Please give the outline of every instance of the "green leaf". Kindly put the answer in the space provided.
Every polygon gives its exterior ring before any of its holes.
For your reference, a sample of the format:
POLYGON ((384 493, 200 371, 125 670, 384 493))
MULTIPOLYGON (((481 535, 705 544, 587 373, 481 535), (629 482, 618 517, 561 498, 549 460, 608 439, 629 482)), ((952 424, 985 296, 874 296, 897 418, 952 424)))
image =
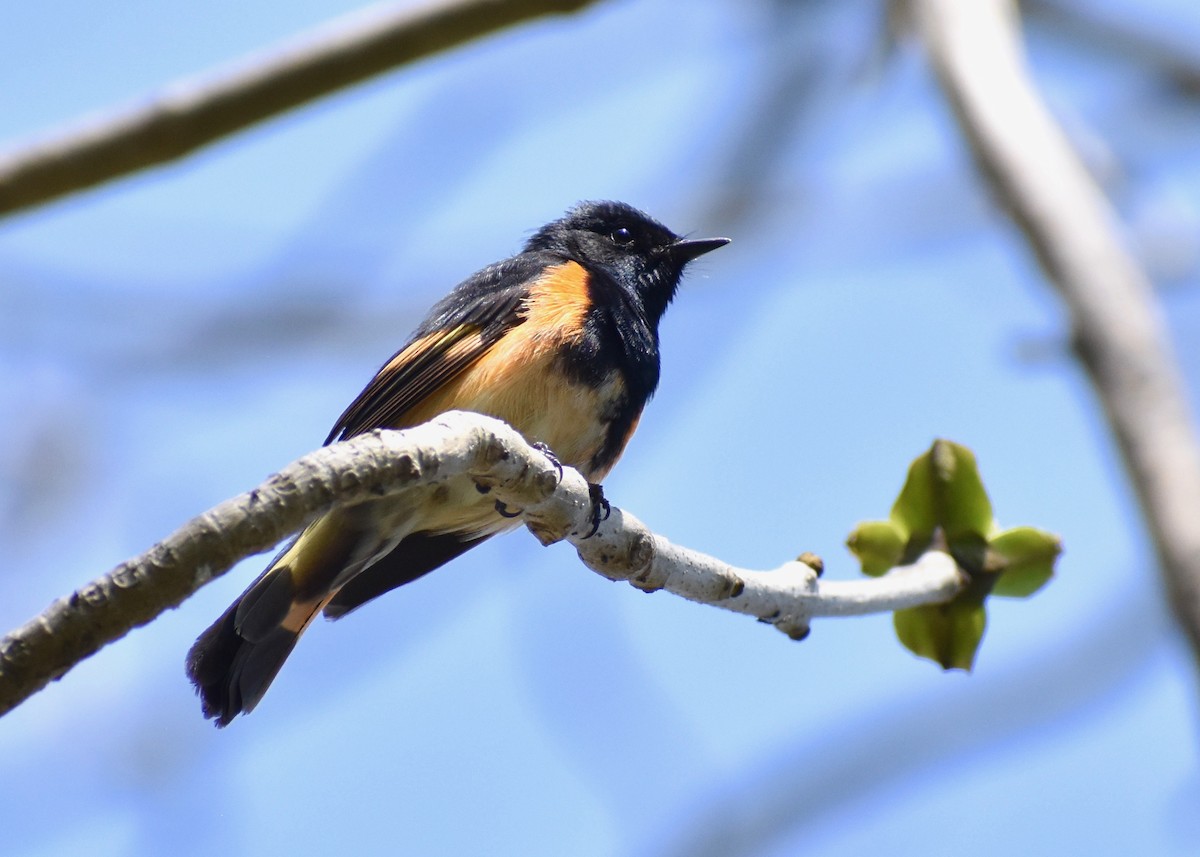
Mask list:
POLYGON ((991 535, 995 527, 992 508, 978 471, 975 456, 968 448, 952 442, 940 439, 934 442, 929 454, 932 472, 938 519, 952 548, 956 540, 981 541, 991 535))
POLYGON ((900 563, 906 543, 906 534, 893 521, 873 521, 859 524, 847 539, 847 546, 860 562, 864 573, 873 576, 880 576, 900 563))
POLYGON ((961 669, 970 672, 986 626, 986 611, 981 597, 966 599, 960 598, 945 604, 929 605, 898 611, 893 615, 896 633, 903 644, 917 655, 937 662, 945 669, 961 669))
POLYGON ((914 460, 910 466, 906 480, 891 510, 890 520, 900 528, 905 541, 920 543, 922 550, 930 541, 938 522, 929 454, 925 453, 914 460))
POLYGON ((997 534, 988 543, 989 552, 988 567, 1000 574, 992 589, 993 594, 1011 597, 1028 597, 1042 587, 1052 576, 1054 564, 1062 549, 1060 539, 1053 534, 1030 527, 1015 527, 997 534))
POLYGON ((1049 578, 1062 547, 1056 536, 1030 527, 1020 527, 1000 532, 972 450, 940 438, 911 464, 904 484, 887 521, 862 522, 846 540, 867 575, 880 575, 900 564, 911 562, 931 548, 948 550, 969 581, 951 602, 898 611, 893 615, 897 636, 908 649, 949 669, 971 669, 987 623, 985 602, 988 595, 1027 596, 1039 589, 1049 578))

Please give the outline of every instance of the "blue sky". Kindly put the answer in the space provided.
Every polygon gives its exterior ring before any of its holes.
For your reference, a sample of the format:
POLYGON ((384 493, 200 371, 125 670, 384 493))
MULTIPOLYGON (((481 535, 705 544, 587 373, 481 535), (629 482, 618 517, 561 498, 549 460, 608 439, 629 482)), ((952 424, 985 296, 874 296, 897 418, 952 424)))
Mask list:
MULTIPOLYGON (((663 323, 663 383, 625 457, 606 482, 607 495, 671 539, 748 567, 773 567, 807 549, 822 554, 832 577, 856 574, 842 541, 856 522, 885 515, 911 459, 941 435, 975 449, 1000 522, 1053 529, 1067 545, 1056 579, 1033 600, 996 603, 974 674, 943 674, 896 644, 888 616, 820 622, 802 644, 746 619, 606 582, 580 567, 571 550, 512 533, 341 622, 312 628, 257 712, 219 733, 203 720, 181 667, 188 645, 266 562, 254 557, 183 605, 110 647, 0 722, 0 846, 9 855, 360 853, 574 855, 955 853, 1190 854, 1198 837, 1194 665, 1167 617, 1158 575, 1113 443, 1084 378, 1067 356, 1063 313, 1016 233, 982 189, 917 50, 878 56, 878 4, 667 3, 617 2, 487 39, 280 118, 171 165, 0 222, 0 545, 0 622, 9 627, 321 442, 335 417, 439 295, 474 269, 516 250, 531 230, 581 198, 625 198, 682 232, 730 235, 735 243, 697 264, 663 323), (773 131, 774 146, 751 146, 755 126, 773 131)), ((1030 58, 1052 105, 1111 194, 1159 291, 1194 393, 1200 260, 1200 107, 1141 62, 1033 17, 1030 58)), ((10 9, 0 35, 0 90, 0 140, 15 142, 252 51, 353 8, 316 1, 296 4, 64 3, 10 9)), ((1188 50, 1200 16, 1189 2, 1089 4, 1188 50)))

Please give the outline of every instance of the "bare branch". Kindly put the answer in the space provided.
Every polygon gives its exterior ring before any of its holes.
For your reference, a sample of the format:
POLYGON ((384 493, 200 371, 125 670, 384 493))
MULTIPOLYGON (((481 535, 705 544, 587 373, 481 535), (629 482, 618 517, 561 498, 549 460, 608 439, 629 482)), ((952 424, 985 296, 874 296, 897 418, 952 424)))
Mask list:
POLYGON ((1175 614, 1200 658, 1200 454, 1182 379, 1148 279, 1123 245, 1113 212, 1037 94, 1022 57, 1015 7, 1009 0, 912 0, 916 21, 945 91, 982 172, 1023 233, 1067 306, 1072 320, 1075 349, 1098 394, 1118 440, 1152 534, 1175 614))
POLYGON ((42 139, 0 153, 0 215, 14 212, 143 168, 173 160, 229 134, 383 72, 512 25, 541 16, 577 11, 595 0, 430 0, 418 6, 407 2, 384 2, 331 22, 275 48, 192 79, 180 81, 135 104, 81 122, 42 139))
POLYGON ((324 448, 300 458, 246 494, 222 503, 186 524, 162 542, 70 595, 0 640, 0 714, 5 713, 88 656, 183 600, 246 556, 263 551, 333 507, 400 492, 425 490, 452 480, 469 479, 511 508, 522 508, 525 524, 544 544, 567 538, 589 567, 612 580, 626 580, 644 590, 664 589, 688 599, 755 616, 796 638, 805 635, 810 617, 887 611, 949 600, 964 586, 965 578, 946 554, 928 553, 916 564, 880 578, 849 582, 821 582, 811 566, 793 561, 771 572, 741 570, 653 535, 639 520, 615 507, 592 536, 593 504, 589 485, 579 472, 558 466, 506 424, 477 414, 452 411, 428 423, 406 431, 380 431, 324 448))

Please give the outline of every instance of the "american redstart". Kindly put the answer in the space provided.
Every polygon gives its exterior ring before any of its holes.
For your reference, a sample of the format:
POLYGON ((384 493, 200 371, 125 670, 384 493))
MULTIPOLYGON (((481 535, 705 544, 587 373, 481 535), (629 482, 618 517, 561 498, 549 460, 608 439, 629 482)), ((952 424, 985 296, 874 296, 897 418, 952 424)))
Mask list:
MULTIPOLYGON (((380 428, 408 428, 452 409, 475 411, 502 419, 594 484, 604 478, 623 451, 660 379, 658 324, 690 260, 729 243, 727 238, 684 239, 631 206, 616 202, 586 202, 536 231, 518 254, 476 272, 435 305, 408 342, 383 367, 337 420, 326 444, 380 428)), ((202 700, 204 714, 222 727, 257 705, 302 633, 320 611, 335 620, 385 592, 416 579, 518 522, 470 483, 443 494, 383 498, 333 510, 305 528, 191 648, 187 671, 202 700)))

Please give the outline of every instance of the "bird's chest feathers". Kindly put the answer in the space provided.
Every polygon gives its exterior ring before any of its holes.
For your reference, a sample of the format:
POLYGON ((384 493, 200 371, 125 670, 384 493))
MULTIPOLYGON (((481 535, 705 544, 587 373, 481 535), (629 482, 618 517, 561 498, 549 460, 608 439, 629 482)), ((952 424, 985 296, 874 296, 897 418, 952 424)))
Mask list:
POLYGON ((501 418, 516 428, 530 441, 546 443, 565 464, 578 468, 588 475, 594 459, 607 442, 613 418, 626 400, 625 382, 615 368, 598 379, 581 380, 573 377, 564 365, 562 346, 520 341, 524 338, 510 334, 496 347, 503 351, 512 350, 512 356, 498 355, 481 362, 463 381, 474 388, 463 397, 473 402, 473 409, 501 418))
POLYGON ((436 413, 445 406, 470 409, 504 419, 531 441, 546 443, 563 463, 581 470, 588 478, 600 479, 619 455, 642 403, 631 411, 630 391, 618 354, 607 351, 617 344, 600 342, 588 315, 594 311, 586 280, 575 263, 566 263, 556 280, 553 273, 532 286, 519 323, 506 332, 485 355, 423 407, 436 413))

